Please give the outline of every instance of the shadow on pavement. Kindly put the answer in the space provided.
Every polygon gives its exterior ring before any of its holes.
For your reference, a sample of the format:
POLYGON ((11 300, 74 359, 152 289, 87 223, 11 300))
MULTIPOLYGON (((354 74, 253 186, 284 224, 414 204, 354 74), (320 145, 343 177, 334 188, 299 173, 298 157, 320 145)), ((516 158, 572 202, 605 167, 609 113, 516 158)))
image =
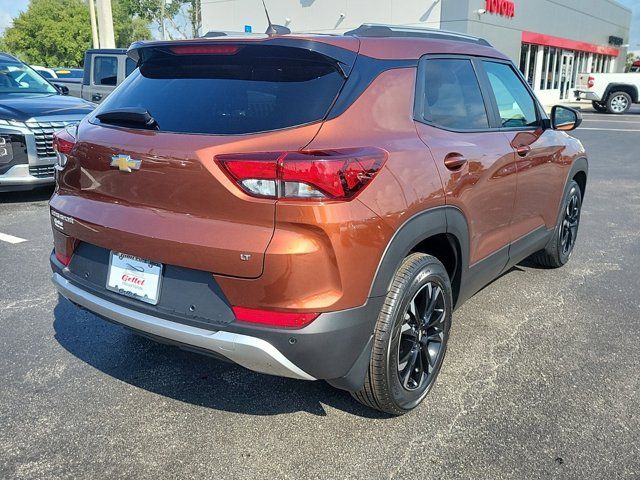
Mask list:
POLYGON ((43 201, 48 201, 51 197, 54 190, 53 185, 48 187, 40 187, 32 190, 8 192, 0 192, 0 203, 8 204, 11 203, 25 203, 43 201))
POLYGON ((158 343, 103 320, 75 306, 61 297, 54 311, 55 337, 59 344, 76 357, 104 373, 136 387, 158 394, 195 405, 226 411, 254 415, 273 415, 303 411, 319 416, 326 416, 323 404, 358 416, 381 419, 389 417, 359 404, 346 392, 334 388, 322 381, 309 382, 265 375, 253 372, 233 364, 158 343))

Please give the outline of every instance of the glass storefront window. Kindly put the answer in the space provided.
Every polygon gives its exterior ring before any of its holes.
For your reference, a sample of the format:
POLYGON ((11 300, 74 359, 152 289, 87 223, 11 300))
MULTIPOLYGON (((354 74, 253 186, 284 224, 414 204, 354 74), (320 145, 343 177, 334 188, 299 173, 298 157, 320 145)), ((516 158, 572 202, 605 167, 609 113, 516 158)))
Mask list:
POLYGON ((550 62, 549 69, 547 77, 547 82, 546 89, 553 89, 554 80, 556 76, 557 57, 558 57, 556 48, 552 47, 550 50, 550 62))
POLYGON ((536 69, 538 52, 538 45, 531 45, 530 50, 530 59, 527 71, 525 76, 529 84, 532 86, 534 85, 534 78, 536 69))
POLYGON ((524 75, 526 71, 526 67, 530 52, 530 45, 528 44, 522 44, 521 50, 520 63, 520 67, 519 65, 520 70, 523 74, 524 75))
POLYGON ((560 86, 561 64, 562 51, 560 49, 556 49, 555 58, 555 62, 553 78, 553 89, 557 89, 561 87, 560 86))
POLYGON ((541 90, 562 89, 567 90, 575 87, 578 73, 607 73, 611 70, 614 57, 602 54, 597 54, 580 51, 568 50, 563 50, 559 48, 524 43, 521 47, 521 52, 519 68, 525 78, 530 85, 541 90), (541 55, 540 77, 536 78, 536 68, 540 49, 541 55))
POLYGON ((527 81, 533 88, 534 85, 534 78, 537 61, 538 46, 529 44, 522 44, 520 62, 520 70, 527 81))
POLYGON ((540 89, 542 90, 546 89, 546 85, 548 72, 549 60, 549 47, 543 47, 543 59, 541 76, 540 89))

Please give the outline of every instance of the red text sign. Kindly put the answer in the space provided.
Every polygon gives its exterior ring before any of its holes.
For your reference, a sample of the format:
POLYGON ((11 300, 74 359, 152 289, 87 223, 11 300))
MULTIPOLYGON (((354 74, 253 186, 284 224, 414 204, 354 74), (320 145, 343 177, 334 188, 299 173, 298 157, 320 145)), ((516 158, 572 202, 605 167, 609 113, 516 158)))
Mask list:
POLYGON ((487 12, 509 17, 515 17, 515 5, 513 1, 507 0, 486 0, 485 3, 486 4, 485 8, 487 12))

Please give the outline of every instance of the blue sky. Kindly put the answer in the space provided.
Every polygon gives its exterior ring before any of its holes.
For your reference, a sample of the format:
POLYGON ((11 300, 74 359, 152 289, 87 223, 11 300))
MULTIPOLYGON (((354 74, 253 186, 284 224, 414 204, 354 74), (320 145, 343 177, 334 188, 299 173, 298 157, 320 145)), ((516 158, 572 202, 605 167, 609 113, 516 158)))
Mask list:
MULTIPOLYGON (((5 28, 11 24, 13 18, 18 15, 21 11, 25 10, 30 0, 0 0, 0 34, 5 28)), ((630 50, 640 50, 640 0, 617 0, 621 3, 633 10, 633 17, 631 31, 630 50)))

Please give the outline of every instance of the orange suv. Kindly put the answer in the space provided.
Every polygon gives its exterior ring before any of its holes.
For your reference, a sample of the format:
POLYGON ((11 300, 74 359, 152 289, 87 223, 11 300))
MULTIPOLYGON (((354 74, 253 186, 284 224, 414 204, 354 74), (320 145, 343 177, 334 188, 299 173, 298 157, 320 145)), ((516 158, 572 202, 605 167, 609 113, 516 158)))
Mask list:
POLYGON ((157 340, 225 359, 259 372, 307 380, 321 379, 350 392, 362 403, 391 414, 403 414, 417 406, 432 387, 444 360, 454 309, 506 269, 532 255, 547 268, 565 264, 574 248, 587 176, 587 160, 581 143, 565 133, 581 124, 578 112, 559 106, 548 117, 514 64, 482 39, 434 30, 365 25, 342 36, 284 35, 134 43, 127 53, 139 66, 80 126, 56 133, 57 187, 50 203, 55 248, 51 258, 54 283, 62 296, 99 316, 157 340))

